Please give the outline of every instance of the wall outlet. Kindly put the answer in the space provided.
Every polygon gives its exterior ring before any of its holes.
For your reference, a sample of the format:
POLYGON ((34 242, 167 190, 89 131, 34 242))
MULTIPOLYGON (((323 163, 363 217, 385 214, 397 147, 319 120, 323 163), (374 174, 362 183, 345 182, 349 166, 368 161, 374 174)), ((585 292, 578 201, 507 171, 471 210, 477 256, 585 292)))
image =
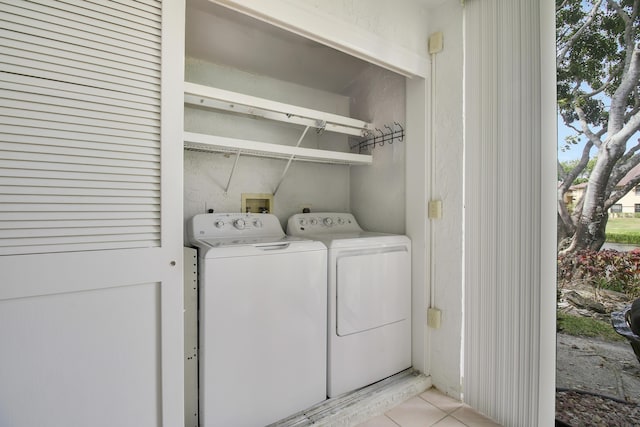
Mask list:
POLYGON ((436 329, 440 328, 441 324, 441 310, 436 308, 428 308, 427 313, 427 325, 432 328, 436 329))

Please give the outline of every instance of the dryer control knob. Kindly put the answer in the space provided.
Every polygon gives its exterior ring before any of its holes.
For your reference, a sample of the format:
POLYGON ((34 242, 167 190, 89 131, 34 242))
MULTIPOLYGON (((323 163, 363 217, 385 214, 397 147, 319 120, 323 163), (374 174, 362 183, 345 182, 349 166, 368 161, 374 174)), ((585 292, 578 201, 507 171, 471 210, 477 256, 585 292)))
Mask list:
POLYGON ((324 218, 323 222, 325 226, 330 226, 334 223, 333 222, 332 218, 328 217, 327 217, 325 218, 324 218))
POLYGON ((337 222, 339 225, 343 225, 345 222, 345 220, 341 217, 340 216, 337 220, 337 222))
POLYGON ((214 224, 216 228, 218 228, 219 229, 224 227, 224 221, 220 220, 217 220, 214 224))
POLYGON ((301 226, 305 226, 307 224, 307 220, 303 218, 302 217, 299 221, 299 225, 301 226))
POLYGON ((245 221, 242 219, 238 219, 233 222, 235 229, 240 229, 240 230, 245 228, 245 221))
POLYGON ((263 227, 261 226, 263 225, 261 220, 259 219, 255 219, 253 222, 254 227, 259 228, 263 227))
POLYGON ((313 218, 310 220, 310 224, 314 226, 317 225, 318 222, 317 219, 313 218))

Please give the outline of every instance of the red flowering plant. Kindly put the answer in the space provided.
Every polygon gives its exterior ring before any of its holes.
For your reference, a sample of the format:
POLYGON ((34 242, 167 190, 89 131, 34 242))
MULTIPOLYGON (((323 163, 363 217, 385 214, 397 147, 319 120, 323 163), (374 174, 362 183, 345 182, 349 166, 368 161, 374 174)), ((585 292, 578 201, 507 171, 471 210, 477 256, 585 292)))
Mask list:
POLYGON ((558 287, 562 288, 569 283, 579 281, 586 283, 598 288, 602 288, 624 293, 633 298, 640 297, 640 251, 621 252, 614 250, 603 250, 599 251, 589 250, 582 250, 573 254, 559 255, 557 273, 558 287))

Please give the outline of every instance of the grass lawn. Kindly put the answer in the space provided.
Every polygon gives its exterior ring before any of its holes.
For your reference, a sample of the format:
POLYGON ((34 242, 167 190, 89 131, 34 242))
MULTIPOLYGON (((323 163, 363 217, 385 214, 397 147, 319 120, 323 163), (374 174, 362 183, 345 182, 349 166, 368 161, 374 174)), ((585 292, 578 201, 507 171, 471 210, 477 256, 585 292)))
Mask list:
POLYGON ((622 243, 627 244, 640 245, 640 218, 610 218, 607 223, 606 233, 607 237, 606 241, 612 243, 622 243))
POLYGON ((593 337, 609 341, 625 341, 625 338, 618 334, 610 323, 590 318, 571 315, 558 311, 557 314, 557 331, 563 333, 576 336, 589 337, 593 337))
POLYGON ((640 235, 640 218, 610 218, 608 221, 606 231, 613 233, 627 233, 636 234, 640 235))

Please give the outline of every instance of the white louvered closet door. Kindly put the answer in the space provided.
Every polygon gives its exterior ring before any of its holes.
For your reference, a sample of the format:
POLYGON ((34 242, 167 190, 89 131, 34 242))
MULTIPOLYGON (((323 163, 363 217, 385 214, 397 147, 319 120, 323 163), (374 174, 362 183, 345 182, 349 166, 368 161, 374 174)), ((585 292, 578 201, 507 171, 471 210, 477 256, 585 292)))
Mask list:
POLYGON ((174 426, 182 424, 182 95, 184 44, 184 0, 0 0, 0 343, 0 426, 174 426))

